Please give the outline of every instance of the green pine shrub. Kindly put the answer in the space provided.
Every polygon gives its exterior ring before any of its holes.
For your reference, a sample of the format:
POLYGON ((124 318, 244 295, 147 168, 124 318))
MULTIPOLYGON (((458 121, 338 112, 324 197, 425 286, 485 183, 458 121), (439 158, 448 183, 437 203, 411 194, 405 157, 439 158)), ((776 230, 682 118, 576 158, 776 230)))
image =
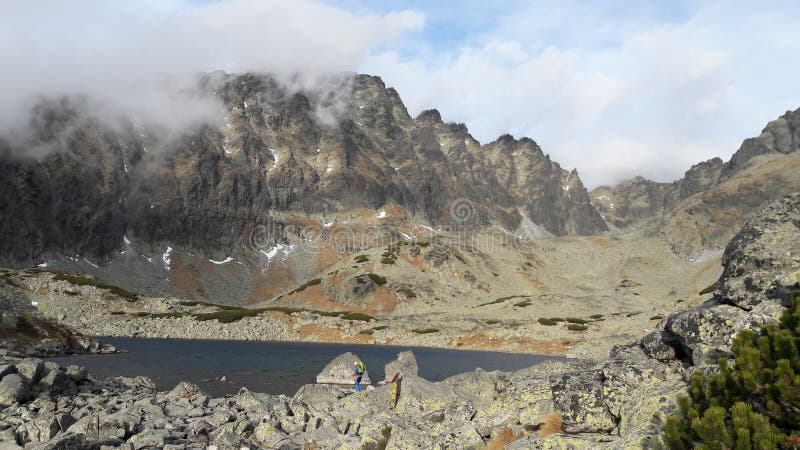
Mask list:
POLYGON ((715 290, 717 286, 717 282, 715 282, 710 285, 699 292, 699 295, 703 295, 711 293, 715 290))
POLYGON ((667 420, 665 427, 665 439, 670 449, 762 449, 797 448, 800 444, 800 309, 796 306, 800 299, 800 291, 795 291, 795 305, 784 313, 778 326, 770 325, 763 328, 758 336, 750 330, 741 331, 736 337, 732 347, 734 362, 721 358, 718 362, 720 370, 710 373, 696 371, 692 378, 688 396, 679 398, 679 411, 667 420))
POLYGON ((387 282, 386 278, 379 275, 372 273, 368 273, 370 274, 367 274, 372 281, 377 285, 382 286, 380 285, 385 285, 387 282))
POLYGON ((583 319, 577 318, 566 318, 566 321, 573 324, 578 324, 583 325, 587 323, 587 321, 583 319))
POLYGON ((398 289, 398 292, 401 293, 408 298, 416 298, 416 294, 413 290, 413 289, 406 287, 405 287, 398 289))
POLYGON ((358 321, 366 321, 368 322, 376 319, 374 317, 366 314, 355 312, 346 312, 339 317, 345 320, 358 321))
POLYGON ((62 272, 55 272, 54 281, 65 281, 76 286, 91 286, 102 289, 105 289, 118 296, 124 298, 131 303, 138 299, 138 294, 126 290, 119 287, 107 284, 97 280, 79 275, 62 272))
POLYGON ((180 318, 184 317, 184 314, 180 312, 166 312, 162 313, 152 313, 149 317, 156 318, 180 318))

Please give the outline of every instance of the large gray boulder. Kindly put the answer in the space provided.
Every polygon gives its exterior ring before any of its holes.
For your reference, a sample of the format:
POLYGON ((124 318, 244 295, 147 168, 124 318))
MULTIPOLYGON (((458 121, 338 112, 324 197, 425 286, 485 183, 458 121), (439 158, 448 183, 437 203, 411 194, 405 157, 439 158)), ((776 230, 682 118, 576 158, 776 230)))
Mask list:
POLYGON ((411 350, 398 353, 398 358, 385 365, 385 381, 390 382, 394 375, 399 372, 403 376, 418 376, 418 365, 415 356, 411 350))
POLYGON ((794 286, 800 283, 800 263, 797 258, 800 253, 800 193, 796 193, 773 203, 748 222, 742 230, 730 241, 723 255, 723 264, 724 270, 714 292, 715 297, 745 310, 752 310, 758 305, 765 302, 775 303, 775 289, 784 286, 794 286))
POLYGON ((8 374, 0 380, 0 406, 5 407, 21 402, 30 394, 24 378, 18 374, 8 374))
POLYGON ((338 387, 327 385, 316 385, 310 384, 302 386, 290 401, 289 406, 294 416, 302 416, 306 414, 313 416, 325 415, 335 413, 337 401, 345 395, 338 387))
MULTIPOLYGON (((335 384, 352 385, 354 381, 353 373, 354 363, 361 360, 357 356, 349 352, 335 357, 317 376, 315 381, 319 384, 335 384)), ((367 385, 371 384, 367 369, 362 379, 362 385, 367 385)))
POLYGON ((550 380, 555 410, 562 413, 562 421, 565 431, 572 433, 589 432, 611 432, 616 426, 613 418, 608 411, 604 403, 603 386, 603 376, 601 371, 585 371, 552 376, 550 380))
POLYGON ((30 384, 38 382, 41 377, 44 376, 45 369, 45 365, 42 360, 35 358, 27 358, 16 363, 17 372, 30 384))
POLYGON ((194 384, 184 381, 182 381, 166 395, 166 398, 171 401, 187 400, 193 397, 198 395, 202 395, 202 392, 198 386, 194 384))
POLYGON ((792 300, 785 295, 787 290, 800 285, 800 192, 774 202, 750 220, 726 247, 722 261, 724 269, 711 300, 680 313, 673 314, 664 321, 662 332, 646 336, 640 344, 647 354, 658 359, 668 359, 673 353, 675 358, 685 359, 695 365, 715 364, 719 357, 732 357, 731 346, 736 335, 744 329, 758 331, 763 325, 776 322, 792 300), (667 348, 672 346, 674 353, 667 348))
POLYGON ((280 448, 281 445, 288 443, 289 436, 287 434, 268 422, 260 422, 255 428, 253 432, 252 437, 257 443, 266 448, 280 448))
POLYGON ((63 394, 73 395, 77 393, 76 383, 67 375, 66 369, 58 367, 50 370, 39 382, 40 387, 43 391, 47 391, 50 395, 63 394))

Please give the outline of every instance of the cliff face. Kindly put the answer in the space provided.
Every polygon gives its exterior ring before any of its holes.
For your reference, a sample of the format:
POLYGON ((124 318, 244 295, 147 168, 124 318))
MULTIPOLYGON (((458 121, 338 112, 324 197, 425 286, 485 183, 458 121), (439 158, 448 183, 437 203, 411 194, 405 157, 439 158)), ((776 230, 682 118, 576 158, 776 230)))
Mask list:
POLYGON ((797 151, 800 143, 800 109, 787 113, 767 125, 759 136, 745 140, 727 163, 716 157, 692 166, 681 179, 671 183, 658 183, 639 177, 623 182, 616 186, 597 188, 590 194, 593 202, 608 223, 616 228, 643 227, 664 237, 677 254, 696 255, 706 248, 721 248, 745 222, 753 214, 773 200, 800 189, 800 155, 797 151))
POLYGON ((348 94, 344 99, 327 99, 302 92, 290 92, 266 76, 209 76, 205 86, 223 101, 227 114, 225 126, 202 125, 179 135, 133 125, 109 128, 86 113, 79 102, 45 101, 36 108, 29 138, 0 140, 0 257, 3 264, 31 264, 47 254, 78 255, 102 260, 123 247, 124 235, 143 243, 179 245, 214 257, 228 254, 275 211, 330 216, 361 209, 375 210, 388 205, 398 205, 404 212, 436 226, 478 227, 495 223, 511 229, 519 225, 523 215, 553 234, 589 234, 604 231, 606 226, 592 206, 576 172, 567 172, 551 161, 532 140, 506 136, 482 147, 462 125, 444 124, 437 111, 427 111, 411 119, 397 93, 376 77, 361 75, 342 85, 348 94), (467 217, 452 215, 451 205, 458 200, 469 204, 467 217), (320 109, 340 111, 332 124, 320 119, 320 109), (39 161, 29 155, 43 150, 48 154, 39 161))

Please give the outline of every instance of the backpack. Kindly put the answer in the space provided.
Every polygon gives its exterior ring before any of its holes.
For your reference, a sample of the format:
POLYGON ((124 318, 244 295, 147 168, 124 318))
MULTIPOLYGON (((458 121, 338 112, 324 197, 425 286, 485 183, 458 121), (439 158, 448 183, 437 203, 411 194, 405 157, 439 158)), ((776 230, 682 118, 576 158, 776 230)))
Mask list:
POLYGON ((365 366, 363 362, 359 361, 358 364, 356 371, 356 373, 361 374, 363 374, 365 371, 365 366))

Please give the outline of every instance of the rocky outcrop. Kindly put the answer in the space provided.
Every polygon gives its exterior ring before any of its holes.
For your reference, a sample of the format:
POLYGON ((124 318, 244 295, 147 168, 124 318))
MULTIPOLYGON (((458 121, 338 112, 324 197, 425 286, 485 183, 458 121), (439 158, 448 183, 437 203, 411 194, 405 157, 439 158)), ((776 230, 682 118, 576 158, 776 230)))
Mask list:
POLYGON ((662 330, 642 339, 643 348, 650 356, 661 359, 685 358, 695 365, 714 364, 718 357, 731 357, 731 345, 736 334, 746 328, 757 332, 764 324, 776 322, 786 307, 791 306, 791 295, 785 295, 800 286, 800 203, 800 194, 796 193, 773 203, 748 222, 742 230, 731 240, 723 255, 723 273, 718 282, 712 299, 687 311, 668 317, 661 325, 662 330))
POLYGON ((398 358, 386 364, 384 370, 386 382, 390 382, 396 373, 401 377, 408 376, 417 376, 419 368, 414 353, 409 350, 398 353, 398 358))
MULTIPOLYGON (((354 364, 362 360, 348 351, 347 353, 340 355, 330 362, 316 377, 316 382, 320 384, 351 385, 354 383, 354 364)), ((362 385, 369 385, 371 382, 367 369, 362 378, 362 385)))
POLYGON ((0 332, 0 352, 12 355, 27 355, 41 357, 80 353, 113 353, 117 350, 111 345, 105 345, 94 339, 82 335, 70 327, 45 317, 22 291, 8 273, 2 273, 0 277, 0 332))
POLYGON ((730 159, 722 168, 720 176, 723 179, 728 179, 745 169, 757 157, 763 155, 776 155, 789 154, 800 150, 800 109, 793 111, 788 111, 776 120, 772 121, 763 129, 761 134, 757 137, 746 139, 730 159))

